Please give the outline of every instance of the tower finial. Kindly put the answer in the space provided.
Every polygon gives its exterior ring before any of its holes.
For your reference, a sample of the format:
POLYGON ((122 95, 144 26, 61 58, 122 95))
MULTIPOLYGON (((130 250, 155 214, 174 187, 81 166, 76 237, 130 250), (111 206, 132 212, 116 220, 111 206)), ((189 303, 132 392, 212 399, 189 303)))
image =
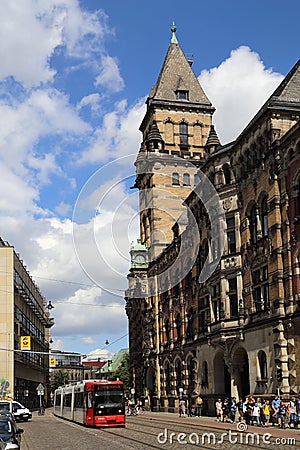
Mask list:
POLYGON ((171 43, 176 43, 176 44, 178 43, 176 35, 176 27, 174 22, 174 20, 171 28, 172 34, 171 43))

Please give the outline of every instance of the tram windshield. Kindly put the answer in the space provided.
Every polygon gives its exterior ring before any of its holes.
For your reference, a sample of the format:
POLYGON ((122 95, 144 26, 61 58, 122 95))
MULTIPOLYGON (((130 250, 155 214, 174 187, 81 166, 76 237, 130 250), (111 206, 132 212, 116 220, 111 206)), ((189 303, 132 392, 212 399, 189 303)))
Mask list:
POLYGON ((124 403, 124 398, 123 391, 119 389, 114 389, 110 388, 108 389, 103 389, 96 391, 95 392, 95 408, 97 409, 102 407, 100 406, 111 407, 122 407, 124 403))

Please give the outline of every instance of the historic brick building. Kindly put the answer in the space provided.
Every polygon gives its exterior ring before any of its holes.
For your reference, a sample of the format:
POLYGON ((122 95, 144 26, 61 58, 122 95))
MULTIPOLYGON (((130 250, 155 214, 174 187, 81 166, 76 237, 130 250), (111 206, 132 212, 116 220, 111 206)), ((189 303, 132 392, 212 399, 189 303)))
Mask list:
POLYGON ((144 137, 136 161, 136 186, 140 194, 141 242, 131 250, 132 266, 128 277, 129 287, 126 293, 126 309, 129 325, 132 384, 137 395, 145 398, 152 407, 173 411, 177 408, 179 395, 189 399, 200 392, 211 412, 216 397, 228 395, 244 396, 250 393, 265 396, 273 395, 278 389, 284 397, 300 390, 300 135, 299 129, 300 105, 300 65, 299 61, 235 141, 221 146, 212 122, 214 108, 204 93, 176 38, 175 31, 172 27, 172 39, 158 79, 147 100, 147 110, 140 129, 144 137))

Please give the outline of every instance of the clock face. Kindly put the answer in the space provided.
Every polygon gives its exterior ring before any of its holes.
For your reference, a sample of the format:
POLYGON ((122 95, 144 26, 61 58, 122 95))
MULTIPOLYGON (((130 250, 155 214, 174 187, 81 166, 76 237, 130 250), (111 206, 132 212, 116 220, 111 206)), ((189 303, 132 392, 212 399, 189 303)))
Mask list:
POLYGON ((140 254, 136 256, 134 260, 136 263, 144 263, 145 261, 145 257, 142 255, 140 254))

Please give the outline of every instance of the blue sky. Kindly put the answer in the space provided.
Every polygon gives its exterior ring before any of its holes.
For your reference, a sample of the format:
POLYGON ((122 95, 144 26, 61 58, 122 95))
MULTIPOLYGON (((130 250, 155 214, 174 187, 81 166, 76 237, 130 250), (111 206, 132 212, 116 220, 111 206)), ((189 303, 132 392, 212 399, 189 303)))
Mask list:
POLYGON ((218 0, 213 2, 195 1, 185 5, 180 0, 143 2, 136 0, 121 1, 103 0, 3 0, 0 5, 0 159, 1 175, 0 194, 1 237, 15 246, 46 298, 56 306, 52 311, 56 324, 52 330, 55 348, 103 355, 127 346, 127 325, 123 296, 129 264, 130 243, 138 234, 137 195, 128 189, 134 178, 133 162, 141 141, 139 126, 145 111, 145 100, 160 71, 171 37, 170 28, 173 20, 177 27, 177 37, 184 52, 194 55, 193 69, 206 93, 216 108, 214 122, 222 144, 234 140, 299 58, 299 4, 298 0, 224 1, 218 0), (105 347, 106 338, 112 343, 105 347))

